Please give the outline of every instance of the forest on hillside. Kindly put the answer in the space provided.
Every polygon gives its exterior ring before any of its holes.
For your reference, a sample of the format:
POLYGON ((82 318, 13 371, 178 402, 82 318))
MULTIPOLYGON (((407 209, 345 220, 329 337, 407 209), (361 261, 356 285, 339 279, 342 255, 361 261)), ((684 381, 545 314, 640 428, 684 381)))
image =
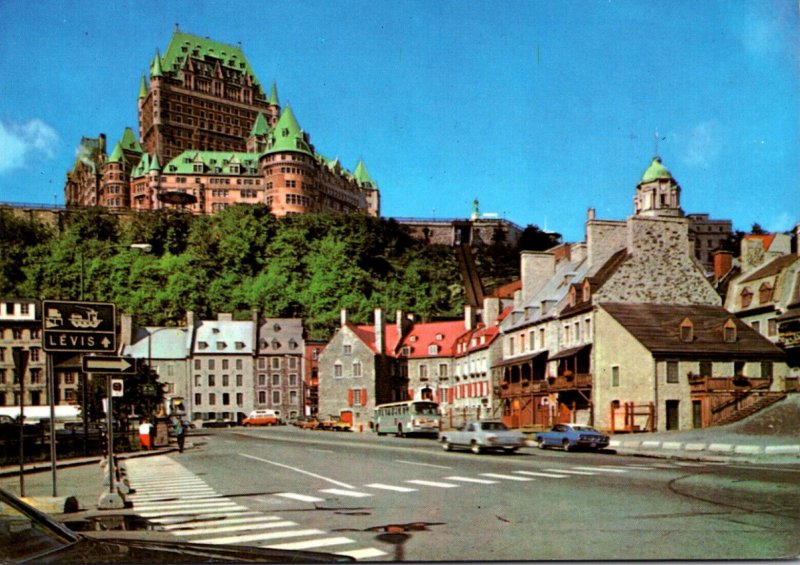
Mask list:
MULTIPOLYGON (((340 308, 347 307, 351 321, 365 324, 376 306, 390 312, 399 309, 413 313, 422 320, 463 315, 464 286, 457 260, 451 247, 424 244, 413 238, 395 220, 355 215, 294 215, 277 219, 266 206, 233 206, 212 216, 195 216, 179 210, 161 210, 124 221, 100 209, 82 209, 69 214, 67 223, 58 230, 13 214, 10 210, 0 210, 0 296, 20 299, 83 300, 115 303, 119 312, 131 313, 140 325, 178 325, 190 309, 201 319, 215 318, 218 312, 232 312, 235 318, 248 319, 253 308, 266 317, 302 317, 311 338, 328 339, 338 324, 340 308), (150 244, 150 252, 129 247, 133 244, 150 244)), ((500 233, 490 246, 475 249, 477 266, 485 287, 497 286, 518 277, 519 249, 509 246, 500 233)), ((535 226, 527 226, 519 247, 529 249, 545 249, 557 242, 558 235, 544 234, 535 226)))

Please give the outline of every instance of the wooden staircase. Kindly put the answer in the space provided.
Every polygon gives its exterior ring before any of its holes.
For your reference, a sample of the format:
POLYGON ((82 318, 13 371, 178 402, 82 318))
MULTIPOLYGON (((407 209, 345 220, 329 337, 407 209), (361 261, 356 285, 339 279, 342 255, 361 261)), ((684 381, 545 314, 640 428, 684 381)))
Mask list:
POLYGON ((759 399, 743 408, 727 415, 713 424, 715 426, 730 424, 739 421, 752 415, 786 398, 786 393, 778 392, 761 394, 759 399))

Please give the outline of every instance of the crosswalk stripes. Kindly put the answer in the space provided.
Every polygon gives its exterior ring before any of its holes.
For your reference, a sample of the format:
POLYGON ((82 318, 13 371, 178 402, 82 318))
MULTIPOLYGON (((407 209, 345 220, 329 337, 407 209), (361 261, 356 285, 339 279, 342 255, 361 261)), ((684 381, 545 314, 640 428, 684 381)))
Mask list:
POLYGON ((454 476, 445 477, 446 480, 450 480, 457 481, 472 483, 483 484, 495 484, 499 481, 495 481, 486 479, 479 479, 470 477, 454 476))
POLYGON ((490 478, 495 478, 503 480, 524 481, 530 481, 535 479, 524 477, 522 477, 504 474, 494 473, 480 473, 480 475, 490 478))
POLYGON ((550 473, 544 472, 539 472, 519 470, 518 470, 512 472, 519 474, 528 476, 559 479, 562 478, 566 478, 569 476, 565 474, 550 473))
POLYGON ((461 485, 434 481, 422 480, 407 480, 406 483, 415 484, 424 486, 428 486, 440 488, 456 488, 461 485))
POLYGON ((411 492, 416 492, 418 489, 397 486, 392 485, 388 485, 380 483, 373 483, 364 485, 369 488, 373 488, 381 490, 387 490, 397 492, 404 492, 402 493, 411 492))
MULTIPOLYGON (((388 554, 375 547, 344 547, 358 542, 352 539, 339 536, 331 537, 323 530, 303 527, 294 521, 252 510, 220 494, 186 468, 166 457, 158 456, 159 477, 147 477, 148 468, 140 461, 128 461, 129 473, 137 490, 130 496, 137 514, 158 526, 159 530, 189 542, 217 545, 222 544, 242 544, 289 549, 321 550, 329 546, 331 551, 361 559, 374 559, 388 554), (142 473, 137 480, 137 469, 142 473)), ((277 493, 275 495, 306 502, 318 502, 326 499, 293 493, 277 493)), ((329 489, 333 495, 367 497, 373 494, 364 492, 329 489)), ((395 487, 404 490, 417 490, 395 487)))
POLYGON ((319 492, 322 492, 347 497, 360 498, 374 496, 371 494, 357 491, 342 489, 323 489, 319 492))
POLYGON ((598 474, 590 471, 582 471, 570 469, 560 469, 548 468, 543 470, 547 472, 551 472, 559 474, 575 475, 579 475, 590 476, 598 474))

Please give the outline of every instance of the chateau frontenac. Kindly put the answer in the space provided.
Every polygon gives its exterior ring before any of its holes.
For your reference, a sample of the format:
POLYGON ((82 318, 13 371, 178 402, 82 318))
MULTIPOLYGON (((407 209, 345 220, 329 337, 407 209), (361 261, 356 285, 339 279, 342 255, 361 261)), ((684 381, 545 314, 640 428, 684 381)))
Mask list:
POLYGON ((74 167, 66 173, 65 200, 68 207, 97 207, 142 211, 180 206, 196 214, 210 214, 235 204, 267 204, 277 217, 295 213, 362 213, 374 216, 380 215, 380 193, 361 159, 352 171, 317 152, 289 105, 280 106, 275 83, 268 96, 240 48, 176 30, 163 57, 157 50, 147 77, 142 76, 138 97, 138 135, 127 127, 117 142, 109 146, 105 135, 82 138, 74 167))

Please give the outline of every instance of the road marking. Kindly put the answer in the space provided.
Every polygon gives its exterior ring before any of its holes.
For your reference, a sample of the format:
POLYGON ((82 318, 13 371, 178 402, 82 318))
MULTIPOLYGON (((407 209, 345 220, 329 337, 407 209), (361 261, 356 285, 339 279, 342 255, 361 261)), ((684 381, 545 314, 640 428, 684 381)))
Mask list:
POLYGON ((484 479, 478 479, 469 477, 453 476, 449 476, 444 479, 450 480, 466 482, 472 483, 483 484, 496 484, 497 481, 488 480, 484 479))
POLYGON ((200 519, 210 521, 217 519, 219 521, 228 519, 231 516, 254 516, 259 514, 259 512, 247 511, 236 511, 232 512, 210 512, 207 514, 191 516, 184 514, 161 518, 149 518, 149 521, 154 523, 181 526, 186 527, 197 522, 200 519))
POLYGON ((317 535, 326 533, 318 529, 305 529, 303 530, 292 530, 280 532, 274 532, 258 534, 254 534, 239 536, 230 536, 199 540, 205 543, 216 545, 240 543, 249 543, 251 542, 285 538, 317 535))
POLYGON ((263 546, 264 547, 272 549, 285 550, 306 550, 345 544, 350 543, 355 543, 355 540, 344 537, 331 537, 329 538, 324 538, 305 541, 263 546))
POLYGON ((443 469, 453 469, 453 467, 439 465, 423 463, 411 461, 403 460, 394 460, 397 462, 407 464, 422 466, 443 469))
POLYGON ((683 462, 675 462, 674 465, 676 465, 680 467, 702 467, 707 465, 707 463, 703 463, 683 462))
MULTIPOLYGON (((174 524, 162 526, 162 529, 169 531, 189 528, 219 525, 243 523, 249 523, 255 521, 277 521, 283 519, 277 516, 262 516, 257 512, 251 512, 249 516, 241 517, 212 520, 194 521, 178 524, 174 524)), ((235 516, 242 516, 246 513, 242 513, 235 516)))
POLYGON ((284 468, 303 474, 307 475, 350 489, 354 488, 354 486, 313 473, 297 468, 250 455, 249 454, 239 453, 239 455, 248 458, 265 463, 284 468))
POLYGON ((293 493, 276 493, 275 496, 296 500, 304 502, 321 502, 325 500, 325 499, 312 496, 293 493))
POLYGON ((174 496, 154 495, 146 495, 139 497, 131 497, 131 500, 137 505, 141 503, 156 502, 160 502, 165 503, 176 500, 185 501, 193 500, 194 501, 198 501, 225 498, 220 494, 215 493, 211 494, 204 494, 182 495, 178 497, 174 496))
POLYGON ((455 488, 459 486, 454 484, 422 480, 408 480, 404 482, 408 483, 441 488, 455 488))
POLYGON ((539 472, 525 471, 512 471, 515 473, 537 477, 554 478, 558 479, 561 478, 565 478, 569 476, 562 474, 539 472))
POLYGON ((225 506, 220 506, 212 508, 205 507, 205 508, 184 509, 161 511, 150 511, 138 513, 140 516, 148 518, 153 517, 163 517, 168 516, 200 514, 212 512, 227 511, 233 511, 247 508, 233 503, 229 503, 225 506))
POLYGON ((593 475, 597 474, 593 472, 562 469, 544 469, 545 471, 557 473, 561 474, 562 473, 570 475, 593 475))
POLYGON ((198 504, 203 504, 204 507, 212 507, 231 504, 236 504, 232 501, 218 498, 216 499, 205 499, 198 501, 186 501, 180 500, 172 502, 150 503, 141 504, 137 503, 133 506, 138 510, 148 511, 156 509, 169 509, 192 508, 196 508, 198 504))
POLYGON ((366 548, 364 549, 354 550, 339 552, 336 553, 340 555, 352 557, 357 560, 365 559, 369 559, 382 556, 387 555, 386 552, 373 548, 366 548))
POLYGON ((418 490, 411 488, 389 485, 378 483, 374 483, 365 485, 366 487, 400 492, 414 492, 418 490))
POLYGON ((588 466, 577 466, 573 469, 579 470, 594 471, 614 473, 627 473, 629 470, 613 468, 605 466, 590 467, 588 466))
POLYGON ((647 471, 656 469, 656 467, 643 465, 630 464, 625 466, 625 468, 630 468, 636 470, 642 470, 647 471))
POLYGON ((534 479, 524 477, 520 477, 509 475, 494 473, 480 473, 480 475, 485 477, 496 478, 504 480, 525 481, 530 481, 534 479))
POLYGON ((372 494, 355 491, 351 491, 339 489, 321 489, 321 492, 342 496, 360 498, 373 496, 372 494))
POLYGON ((253 523, 232 525, 228 526, 222 526, 215 528, 211 527, 207 528, 176 531, 172 532, 172 535, 179 536, 189 536, 213 534, 261 529, 280 528, 297 526, 297 522, 287 521, 282 521, 276 522, 272 521, 259 523, 254 521, 253 523))
POLYGON ((326 453, 334 453, 334 451, 333 450, 329 450, 314 448, 308 448, 308 451, 312 451, 326 453))

